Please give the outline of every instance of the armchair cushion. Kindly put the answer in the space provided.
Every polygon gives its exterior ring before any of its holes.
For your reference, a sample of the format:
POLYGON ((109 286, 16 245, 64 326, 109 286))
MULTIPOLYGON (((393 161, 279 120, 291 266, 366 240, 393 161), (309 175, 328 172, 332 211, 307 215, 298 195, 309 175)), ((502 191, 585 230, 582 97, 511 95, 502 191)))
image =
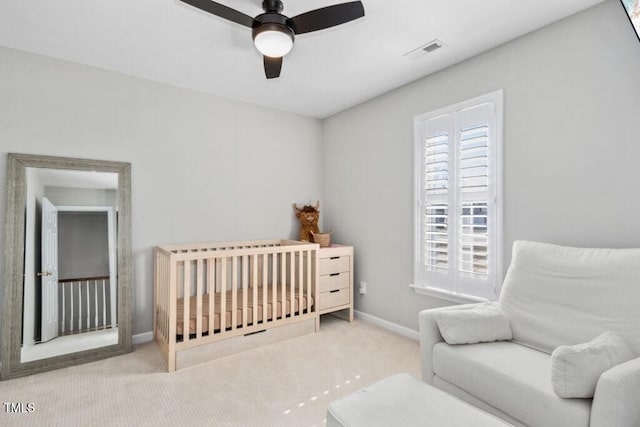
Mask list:
POLYGON ((634 357, 632 351, 622 338, 609 332, 605 332, 589 342, 572 346, 561 346, 555 349, 551 356, 551 379, 554 392, 559 396, 565 398, 593 398, 597 383, 602 373, 619 364, 630 360, 634 357))
POLYGON ((480 399, 487 404, 526 425, 532 427, 560 426, 565 427, 584 427, 589 425, 591 399, 562 399, 555 394, 552 388, 550 379, 551 359, 549 354, 508 341, 465 345, 449 345, 445 343, 435 344, 433 352, 433 362, 436 378, 451 384, 480 399))
POLYGON ((557 347, 563 345, 573 345, 586 342, 605 331, 610 331, 623 338, 636 355, 640 355, 640 335, 637 328, 640 323, 640 249, 597 249, 568 247, 536 242, 516 241, 513 246, 512 260, 504 281, 500 297, 500 305, 510 322, 514 340, 550 353, 557 347))
POLYGON ((504 340, 510 340, 512 335, 508 320, 497 305, 493 303, 484 303, 467 310, 452 310, 442 311, 437 317, 437 322, 440 332, 446 343, 451 344, 470 344, 482 342, 488 342, 504 340))

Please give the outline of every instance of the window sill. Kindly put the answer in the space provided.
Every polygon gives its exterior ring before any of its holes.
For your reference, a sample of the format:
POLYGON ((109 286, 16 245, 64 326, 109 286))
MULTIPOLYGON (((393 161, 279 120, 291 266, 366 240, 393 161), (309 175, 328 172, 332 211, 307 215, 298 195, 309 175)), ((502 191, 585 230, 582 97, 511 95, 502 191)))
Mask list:
POLYGON ((418 294, 434 297, 443 300, 458 303, 470 303, 485 302, 489 301, 488 299, 474 296, 466 294, 455 293, 436 288, 431 287, 424 285, 410 284, 409 286, 418 294))

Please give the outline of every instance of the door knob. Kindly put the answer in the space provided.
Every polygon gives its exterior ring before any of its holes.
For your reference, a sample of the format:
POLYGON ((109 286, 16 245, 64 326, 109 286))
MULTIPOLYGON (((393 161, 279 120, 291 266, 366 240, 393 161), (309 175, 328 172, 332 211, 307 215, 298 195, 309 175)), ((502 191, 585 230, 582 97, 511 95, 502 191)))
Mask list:
POLYGON ((43 272, 39 272, 38 271, 37 276, 41 277, 44 276, 48 276, 52 275, 52 273, 47 271, 43 272))

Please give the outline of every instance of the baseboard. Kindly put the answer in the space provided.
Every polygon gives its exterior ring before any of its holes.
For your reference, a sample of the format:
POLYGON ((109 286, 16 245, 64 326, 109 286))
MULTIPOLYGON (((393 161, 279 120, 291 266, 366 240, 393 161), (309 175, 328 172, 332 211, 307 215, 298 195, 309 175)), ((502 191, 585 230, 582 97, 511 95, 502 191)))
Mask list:
POLYGON ((134 345, 152 341, 153 339, 153 333, 154 332, 150 331, 145 333, 137 334, 133 335, 132 340, 133 338, 133 343, 134 345))
POLYGON ((383 319, 357 310, 354 310, 355 317, 360 319, 371 323, 382 328, 419 342, 419 332, 414 330, 383 319))

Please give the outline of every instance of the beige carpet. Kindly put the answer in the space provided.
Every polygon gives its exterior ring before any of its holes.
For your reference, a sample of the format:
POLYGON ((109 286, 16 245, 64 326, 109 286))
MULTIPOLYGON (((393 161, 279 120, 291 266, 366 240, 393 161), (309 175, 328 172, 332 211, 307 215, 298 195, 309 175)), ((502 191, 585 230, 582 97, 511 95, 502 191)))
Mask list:
POLYGON ((330 402, 393 373, 404 372, 419 375, 419 343, 361 321, 349 323, 331 316, 323 316, 319 332, 241 353, 168 374, 163 359, 154 343, 139 344, 131 354, 92 363, 8 381, 0 382, 0 401, 34 403, 35 411, 28 413, 6 413, 4 406, 0 407, 0 425, 33 426, 154 426, 161 425, 184 426, 324 426, 327 406, 330 402))

